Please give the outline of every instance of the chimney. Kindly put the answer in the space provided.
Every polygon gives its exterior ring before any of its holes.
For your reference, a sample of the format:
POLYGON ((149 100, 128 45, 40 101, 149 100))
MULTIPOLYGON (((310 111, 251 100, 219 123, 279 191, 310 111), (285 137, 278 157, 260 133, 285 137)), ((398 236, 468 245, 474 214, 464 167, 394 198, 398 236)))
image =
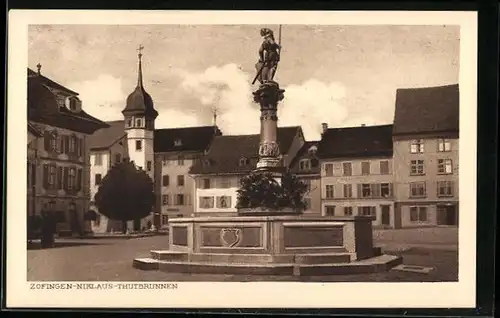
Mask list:
POLYGON ((322 134, 323 134, 327 131, 328 127, 328 124, 327 123, 323 123, 321 124, 322 128, 322 134))
POLYGON ((366 127, 366 125, 365 124, 361 124, 361 127, 366 127))
POLYGON ((37 69, 37 74, 40 75, 41 75, 41 69, 42 65, 39 63, 36 65, 37 69))

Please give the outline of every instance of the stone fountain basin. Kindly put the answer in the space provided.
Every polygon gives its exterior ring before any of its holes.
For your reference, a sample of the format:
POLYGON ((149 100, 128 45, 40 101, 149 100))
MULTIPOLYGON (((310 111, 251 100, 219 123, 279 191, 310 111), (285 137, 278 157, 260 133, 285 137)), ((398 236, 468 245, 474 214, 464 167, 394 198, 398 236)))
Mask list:
POLYGON ((319 275, 374 272, 387 270, 402 263, 401 257, 389 255, 381 255, 380 249, 373 246, 372 223, 371 217, 358 216, 348 217, 318 217, 302 215, 268 215, 264 216, 241 216, 178 218, 169 220, 169 250, 151 251, 151 258, 134 259, 133 267, 145 270, 161 270, 171 272, 229 274, 304 275, 319 275))

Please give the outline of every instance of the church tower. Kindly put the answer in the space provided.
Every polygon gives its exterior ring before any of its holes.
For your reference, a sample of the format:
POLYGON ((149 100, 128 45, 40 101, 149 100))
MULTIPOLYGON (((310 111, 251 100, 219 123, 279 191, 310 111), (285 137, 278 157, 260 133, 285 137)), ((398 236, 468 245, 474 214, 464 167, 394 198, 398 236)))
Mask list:
POLYGON ((122 112, 125 120, 125 131, 127 135, 129 158, 139 167, 146 171, 153 181, 154 179, 154 150, 153 146, 154 132, 154 123, 159 113, 154 108, 152 97, 145 91, 143 84, 142 63, 142 52, 143 46, 139 46, 138 51, 138 76, 137 85, 134 91, 128 96, 125 107, 122 112))

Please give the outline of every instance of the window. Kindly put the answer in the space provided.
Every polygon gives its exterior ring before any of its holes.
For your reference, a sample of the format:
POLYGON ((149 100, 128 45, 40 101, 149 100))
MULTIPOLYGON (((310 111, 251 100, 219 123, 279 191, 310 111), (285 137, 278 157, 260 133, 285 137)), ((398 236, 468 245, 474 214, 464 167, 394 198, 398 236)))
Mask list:
POLYGON ((438 139, 438 152, 450 152, 451 150, 451 141, 448 139, 438 139))
POLYGON ((358 214, 362 216, 376 216, 376 207, 374 206, 361 206, 363 207, 358 207, 358 214))
POLYGON ((177 178, 177 186, 184 186, 184 175, 178 175, 177 178))
POLYGON ((326 198, 330 198, 328 199, 334 198, 334 186, 332 185, 326 185, 326 198))
POLYGON ((135 145, 136 151, 141 151, 142 149, 142 140, 136 140, 135 145))
POLYGON ((344 198, 351 198, 352 196, 352 185, 350 184, 344 184, 343 187, 343 192, 344 198))
POLYGON ((231 187, 231 183, 229 178, 225 178, 223 177, 218 180, 219 182, 219 187, 222 188, 226 189, 231 187))
POLYGON ((95 185, 100 185, 102 180, 102 175, 100 174, 96 174, 95 177, 95 185))
POLYGON ((161 224, 163 225, 167 225, 168 223, 168 215, 162 215, 161 220, 161 224))
POLYGON ((115 163, 120 163, 121 161, 121 154, 117 153, 119 154, 115 154, 115 163))
POLYGON ((217 198, 217 208, 230 208, 231 206, 231 197, 229 196, 220 196, 218 197, 217 198))
POLYGON ((424 206, 420 207, 412 206, 414 207, 410 207, 410 221, 413 222, 427 222, 427 207, 424 206))
POLYGON ((437 181, 437 196, 440 197, 444 197, 453 196, 453 182, 451 181, 437 181))
POLYGON ((56 185, 56 177, 57 173, 56 171, 57 167, 54 165, 49 165, 48 168, 48 180, 47 178, 48 185, 50 189, 54 189, 56 185))
POLYGON ((56 175, 57 181, 57 189, 63 189, 64 178, 63 171, 63 167, 59 167, 58 166, 56 175))
POLYGON ((344 211, 344 215, 347 216, 352 216, 353 212, 353 208, 349 206, 348 207, 344 207, 343 209, 344 211))
POLYGON ((68 190, 71 190, 75 188, 76 184, 76 170, 75 168, 71 168, 69 169, 68 180, 68 184, 67 186, 68 190))
POLYGON ((162 165, 165 166, 169 165, 168 164, 168 160, 166 156, 163 156, 161 162, 162 160, 162 165))
POLYGON ((174 146, 179 147, 177 146, 182 146, 182 141, 179 139, 178 139, 174 141, 174 146))
POLYGON ((166 187, 169 186, 169 175, 163 175, 162 178, 162 186, 166 187))
POLYGON ((370 162, 362 162, 361 165, 362 175, 369 175, 370 173, 370 162))
POLYGON ((241 157, 239 160, 239 166, 244 166, 249 164, 249 159, 245 157, 241 157))
POLYGON ((178 165, 180 166, 183 166, 184 164, 184 158, 183 156, 179 156, 177 160, 178 161, 178 165))
POLYGON ((372 195, 372 191, 371 184, 362 184, 361 187, 361 194, 363 198, 371 197, 372 195))
POLYGON ((199 198, 199 204, 200 208, 205 209, 213 208, 214 206, 214 197, 205 196, 199 198))
POLYGON ((147 171, 151 171, 152 167, 152 162, 151 161, 147 161, 146 165, 147 163, 147 171))
POLYGON ((328 216, 334 216, 335 214, 335 206, 331 205, 327 205, 326 207, 325 205, 325 215, 328 216))
POLYGON ((57 151, 57 142, 58 136, 56 131, 53 131, 50 136, 50 150, 53 151, 57 151))
POLYGON ((301 180, 306 186, 306 191, 311 191, 312 183, 313 182, 309 179, 303 179, 301 180))
POLYGON ((387 183, 383 183, 381 184, 380 185, 380 193, 382 197, 388 197, 392 195, 391 192, 391 184, 387 183))
POLYGON ((209 181, 212 181, 208 178, 206 178, 202 180, 202 188, 205 189, 210 189, 211 187, 211 182, 209 181))
POLYGON ((72 98, 69 101, 70 106, 70 110, 75 111, 76 109, 76 100, 72 98))
POLYGON ((132 119, 128 119, 127 122, 127 127, 130 127, 128 128, 132 127, 132 119))
POLYGON ((98 166, 102 165, 102 154, 98 153, 96 155, 95 153, 94 159, 94 163, 97 167, 98 166))
POLYGON ((169 205, 169 196, 168 194, 164 194, 163 196, 162 194, 162 205, 169 205))
POLYGON ((304 198, 305 210, 310 210, 311 208, 311 198, 304 198))
POLYGON ((424 145, 423 140, 419 139, 417 140, 415 140, 411 141, 410 146, 410 153, 414 153, 412 154, 419 153, 423 153, 424 151, 424 145))
POLYGON ((136 118, 136 127, 140 127, 138 128, 142 127, 142 121, 139 117, 137 120, 136 118))
POLYGON ((325 164, 325 175, 328 176, 333 176, 333 164, 325 164))
POLYGON ((69 140, 69 147, 68 152, 71 153, 75 153, 76 147, 76 138, 75 136, 71 136, 69 140))
POLYGON ((385 161, 387 160, 383 161, 380 161, 380 174, 385 175, 389 174, 389 161, 385 161))
POLYGON ((452 174, 453 170, 452 164, 452 160, 450 159, 438 159, 438 174, 452 174))
POLYGON ((410 183, 410 197, 425 197, 426 195, 426 187, 425 182, 412 182, 414 183, 410 183))
POLYGON ((308 159, 301 159, 299 163, 299 170, 302 171, 306 171, 311 169, 311 161, 308 159))
POLYGON ((343 163, 343 175, 346 176, 351 176, 352 174, 352 166, 351 162, 347 162, 343 163))
POLYGON ((422 160, 411 160, 410 163, 410 175, 423 175, 424 173, 424 161, 422 160))
POLYGON ((175 200, 175 205, 181 205, 179 206, 185 205, 185 198, 184 194, 178 194, 175 196, 176 202, 175 200))

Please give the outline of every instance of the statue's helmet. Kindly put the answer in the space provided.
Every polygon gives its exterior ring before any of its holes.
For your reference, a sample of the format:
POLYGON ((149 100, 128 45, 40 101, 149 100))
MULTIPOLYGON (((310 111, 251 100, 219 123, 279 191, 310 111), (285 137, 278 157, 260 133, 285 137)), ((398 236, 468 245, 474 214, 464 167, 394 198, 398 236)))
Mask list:
POLYGON ((265 37, 268 36, 273 36, 273 31, 271 29, 267 28, 262 28, 260 31, 261 36, 265 37))

